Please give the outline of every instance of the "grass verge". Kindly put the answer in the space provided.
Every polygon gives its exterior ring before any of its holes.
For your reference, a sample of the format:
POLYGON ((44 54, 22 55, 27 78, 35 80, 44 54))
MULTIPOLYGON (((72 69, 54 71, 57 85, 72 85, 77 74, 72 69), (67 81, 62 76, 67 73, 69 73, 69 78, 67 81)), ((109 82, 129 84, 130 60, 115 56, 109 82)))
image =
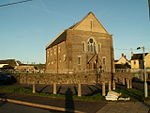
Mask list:
MULTIPOLYGON (((67 97, 65 96, 70 96, 70 95, 55 94, 54 96, 54 94, 46 93, 39 93, 37 92, 33 94, 31 89, 29 89, 19 86, 0 86, 0 92, 13 93, 21 94, 25 94, 35 96, 40 96, 44 97, 57 98, 65 99, 67 97)), ((144 92, 141 91, 136 89, 130 88, 132 89, 123 88, 125 89, 118 89, 114 91, 121 93, 122 93, 121 97, 126 97, 124 98, 130 97, 131 99, 131 101, 141 101, 145 100, 144 96, 144 92)), ((88 101, 105 101, 105 98, 99 93, 89 96, 84 96, 78 97, 77 95, 73 95, 73 96, 71 95, 73 99, 75 100, 88 101)), ((150 98, 146 98, 149 99, 150 99, 150 98)))
POLYGON ((72 96, 72 97, 74 100, 89 101, 103 101, 106 99, 99 93, 100 94, 95 94, 91 96, 83 96, 79 97, 75 95, 72 95, 74 96, 70 95, 54 94, 56 95, 52 94, 46 93, 39 93, 37 92, 33 94, 31 89, 29 89, 19 86, 0 86, 0 92, 12 93, 23 94, 35 96, 47 97, 54 98, 58 98, 65 99, 67 95, 68 98, 68 96, 72 96))
POLYGON ((118 89, 114 91, 121 93, 122 93, 121 97, 126 97, 124 98, 131 97, 129 98, 133 101, 142 101, 146 98, 144 98, 144 93, 142 91, 135 89, 131 88, 129 89, 125 88, 123 89, 118 89))

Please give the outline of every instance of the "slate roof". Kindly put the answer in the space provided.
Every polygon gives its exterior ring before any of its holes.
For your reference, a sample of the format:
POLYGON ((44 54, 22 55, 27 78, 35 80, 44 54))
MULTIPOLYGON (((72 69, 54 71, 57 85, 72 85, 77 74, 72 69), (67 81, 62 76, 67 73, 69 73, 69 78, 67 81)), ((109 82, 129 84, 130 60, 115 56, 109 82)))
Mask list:
POLYGON ((66 30, 63 32, 52 41, 50 42, 46 48, 47 49, 62 42, 66 40, 66 30))
POLYGON ((99 23, 108 34, 108 32, 107 31, 99 21, 94 14, 95 13, 90 12, 82 19, 80 19, 82 20, 78 22, 71 26, 67 29, 61 33, 57 36, 55 37, 57 38, 53 38, 55 39, 51 41, 46 47, 46 49, 47 49, 62 42, 66 40, 66 31, 69 29, 75 29, 87 16, 91 14, 96 18, 99 23))
MULTIPOLYGON (((133 54, 131 58, 131 60, 143 60, 143 54, 141 53, 137 54, 133 54)), ((145 57, 147 54, 149 53, 145 53, 145 57)))
POLYGON ((15 59, 9 59, 5 60, 0 60, 0 64, 8 64, 13 67, 18 65, 18 64, 15 59))

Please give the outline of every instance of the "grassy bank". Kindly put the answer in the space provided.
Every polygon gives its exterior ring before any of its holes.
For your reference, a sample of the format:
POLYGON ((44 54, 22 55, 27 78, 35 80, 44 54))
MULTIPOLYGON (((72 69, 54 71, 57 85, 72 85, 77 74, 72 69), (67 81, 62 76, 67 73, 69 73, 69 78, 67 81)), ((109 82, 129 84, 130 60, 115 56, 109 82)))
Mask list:
POLYGON ((37 92, 33 94, 31 89, 24 88, 19 86, 0 86, 0 92, 12 93, 23 94, 36 96, 40 96, 54 98, 58 98, 65 99, 67 95, 68 96, 70 96, 68 97, 73 96, 71 97, 75 100, 88 101, 101 101, 105 100, 103 96, 99 93, 100 94, 95 94, 91 96, 83 96, 79 97, 76 95, 71 96, 73 95, 70 95, 54 94, 56 95, 52 94, 46 93, 39 93, 37 92))
MULTIPOLYGON (((40 96, 54 98, 59 98, 64 99, 67 97, 65 96, 70 96, 70 95, 55 94, 54 96, 54 94, 46 93, 39 93, 37 92, 33 94, 31 89, 29 89, 19 86, 0 86, 0 92, 12 93, 23 94, 31 95, 36 96, 40 96)), ((129 89, 125 88, 123 89, 118 89, 114 91, 121 93, 122 93, 121 97, 125 97, 126 98, 130 97, 131 101, 141 101, 145 100, 144 95, 144 91, 139 90, 135 89, 129 89)), ((106 99, 99 93, 89 96, 83 96, 79 97, 76 95, 71 95, 71 98, 73 98, 75 100, 90 101, 103 101, 106 99)), ((149 99, 148 97, 147 99, 149 99)), ((150 92, 149 93, 150 95, 150 92)))
POLYGON ((118 92, 122 94, 121 97, 128 98, 129 96, 131 100, 134 101, 143 101, 145 99, 144 96, 144 92, 143 91, 131 88, 129 89, 126 88, 122 89, 118 89, 114 91, 118 92))

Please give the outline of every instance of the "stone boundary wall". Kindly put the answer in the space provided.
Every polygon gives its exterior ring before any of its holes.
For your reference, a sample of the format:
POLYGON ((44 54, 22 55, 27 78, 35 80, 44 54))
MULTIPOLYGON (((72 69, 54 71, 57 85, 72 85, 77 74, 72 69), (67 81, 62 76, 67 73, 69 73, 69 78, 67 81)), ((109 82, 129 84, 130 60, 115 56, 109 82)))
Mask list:
POLYGON ((53 94, 57 94, 57 84, 77 84, 78 86, 78 96, 82 96, 82 84, 89 84, 87 85, 96 84, 101 84, 102 86, 102 96, 105 96, 106 94, 106 84, 108 84, 108 89, 110 92, 113 88, 114 91, 116 88, 116 81, 117 83, 120 78, 123 85, 127 85, 127 88, 132 88, 132 73, 113 73, 115 74, 109 73, 101 73, 97 74, 95 73, 89 74, 84 73, 68 74, 38 74, 20 73, 22 74, 16 73, 18 74, 14 74, 14 76, 20 84, 27 84, 32 85, 32 92, 35 93, 36 91, 36 84, 43 84, 52 85, 53 83, 53 94))
POLYGON ((128 72, 116 72, 115 74, 115 78, 121 78, 132 79, 134 75, 134 73, 128 72))
POLYGON ((111 73, 108 73, 94 74, 95 73, 91 74, 82 73, 74 74, 48 74, 44 73, 43 74, 39 74, 19 73, 21 74, 17 73, 19 74, 14 74, 14 75, 19 83, 24 84, 55 84, 53 83, 60 84, 97 84, 95 83, 101 84, 103 82, 107 83, 107 82, 112 80, 112 79, 116 81, 118 79, 126 78, 127 79, 131 80, 132 78, 132 73, 117 73, 113 74, 113 77, 111 73))

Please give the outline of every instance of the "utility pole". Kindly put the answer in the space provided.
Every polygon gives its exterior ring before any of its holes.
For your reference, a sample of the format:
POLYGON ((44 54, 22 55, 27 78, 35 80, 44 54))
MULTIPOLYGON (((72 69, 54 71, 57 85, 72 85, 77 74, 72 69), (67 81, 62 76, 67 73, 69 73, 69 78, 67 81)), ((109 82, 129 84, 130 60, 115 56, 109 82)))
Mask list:
POLYGON ((144 70, 144 91, 145 97, 148 97, 148 92, 147 79, 146 73, 146 69, 145 65, 146 67, 145 62, 146 64, 145 59, 145 47, 143 45, 142 47, 138 47, 137 50, 140 49, 142 49, 143 53, 143 64, 144 68, 143 66, 144 70))

